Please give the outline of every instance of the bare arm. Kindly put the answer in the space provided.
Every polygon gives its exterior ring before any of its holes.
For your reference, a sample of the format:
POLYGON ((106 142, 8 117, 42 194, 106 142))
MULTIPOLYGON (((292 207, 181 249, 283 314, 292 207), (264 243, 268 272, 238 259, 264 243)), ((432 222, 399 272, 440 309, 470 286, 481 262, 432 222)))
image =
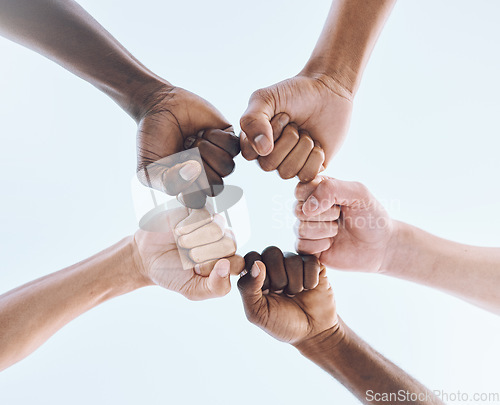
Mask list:
POLYGON ((257 160, 264 171, 278 170, 279 175, 286 179, 298 176, 301 182, 309 182, 328 165, 332 158, 340 149, 347 134, 353 107, 353 101, 361 80, 364 69, 386 20, 396 0, 334 0, 322 33, 308 62, 298 75, 254 92, 250 98, 248 106, 240 121, 242 132, 240 140, 242 153, 246 160, 257 160))
POLYGON ((379 36, 396 0, 334 0, 322 32, 310 59, 304 68, 303 73, 311 74, 326 75, 335 79, 350 95, 354 95, 358 89, 364 69, 379 36))
POLYGON ((500 315, 500 248, 491 248, 471 246, 458 243, 440 238, 411 225, 395 221, 393 236, 390 241, 387 256, 381 268, 381 273, 415 282, 439 289, 463 299, 475 305, 500 315))
POLYGON ((34 351, 62 327, 83 313, 113 297, 127 293, 148 284, 146 278, 137 271, 139 260, 133 246, 133 237, 128 237, 111 247, 77 264, 24 285, 0 296, 0 371, 24 358, 34 351))
POLYGON ((277 247, 269 247, 260 254, 252 251, 245 256, 245 266, 247 273, 238 282, 247 318, 276 339, 292 344, 306 357, 324 369, 341 383, 362 402, 368 404, 408 404, 441 404, 438 398, 421 384, 373 349, 346 326, 337 315, 333 292, 326 274, 326 269, 320 265, 316 257, 312 256, 284 255, 277 247), (385 400, 384 394, 392 396, 385 400))
POLYGON ((297 346, 301 353, 326 371, 341 383, 364 404, 382 404, 386 403, 397 404, 443 404, 440 400, 428 389, 412 377, 376 351, 359 337, 340 320, 338 329, 333 331, 329 330, 297 346))
POLYGON ((391 219, 386 211, 364 185, 354 182, 348 182, 321 176, 307 185, 299 184, 296 189, 297 200, 296 214, 300 222, 299 231, 298 250, 305 253, 320 255, 320 260, 328 266, 345 270, 374 272, 404 279, 442 290, 497 314, 500 314, 500 249, 464 245, 437 237, 413 226, 391 219), (329 228, 330 233, 324 238, 317 238, 318 221, 329 228), (341 218, 335 222, 331 222, 331 211, 342 212, 341 218))
POLYGON ((209 220, 199 221, 193 220, 194 214, 183 208, 161 213, 148 224, 153 230, 140 230, 133 236, 129 236, 111 247, 77 264, 24 285, 0 296, 0 371, 23 359, 34 351, 65 325, 83 313, 110 299, 148 285, 158 285, 181 294, 192 300, 201 300, 223 296, 230 291, 230 273, 239 274, 243 266, 241 257, 234 255, 236 245, 225 237, 223 225, 212 217, 204 216, 209 220), (189 248, 178 248, 173 231, 174 227, 185 225, 188 220, 189 229, 183 229, 182 240, 189 243, 189 248), (188 259, 196 253, 199 261, 188 259), (202 255, 210 255, 209 261, 202 255), (195 270, 196 262, 201 266, 195 270), (203 246, 203 252, 198 251, 203 246), (217 260, 224 257, 228 259, 217 260))
MULTIPOLYGON (((239 141, 229 123, 219 111, 205 100, 158 77, 138 61, 89 14, 73 0, 0 0, 0 34, 49 58, 95 86, 109 96, 138 123, 137 144, 137 162, 139 171, 157 162, 166 163, 162 159, 189 148, 198 147, 206 165, 207 178, 213 189, 203 189, 206 194, 212 195, 222 190, 223 178, 231 173, 234 168, 233 158, 239 153, 239 141)), ((203 206, 205 196, 198 201, 188 206, 198 208, 203 206)))
POLYGON ((166 82, 155 75, 136 60, 133 56, 75 1, 71 0, 0 0, 0 34, 33 50, 51 59, 92 84, 108 95, 133 117, 137 119, 142 112, 144 98, 166 82))

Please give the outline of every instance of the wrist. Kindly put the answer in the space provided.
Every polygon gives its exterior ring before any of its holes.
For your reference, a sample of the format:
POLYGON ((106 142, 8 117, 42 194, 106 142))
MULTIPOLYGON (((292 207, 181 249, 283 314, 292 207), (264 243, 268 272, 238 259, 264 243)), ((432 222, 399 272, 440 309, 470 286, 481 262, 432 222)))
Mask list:
POLYGON ((123 287, 128 292, 153 284, 150 279, 146 276, 141 256, 138 250, 137 245, 133 236, 127 236, 116 245, 117 247, 116 253, 118 260, 119 277, 120 283, 123 287))
POLYGON ((346 336, 346 327, 340 317, 336 325, 311 337, 306 338, 298 343, 293 345, 303 356, 310 358, 321 357, 323 353, 339 350, 345 344, 346 336))
POLYGON ((147 112, 167 94, 174 89, 173 85, 167 81, 153 75, 150 77, 145 78, 134 86, 128 89, 128 102, 124 110, 137 122, 141 120, 147 112))
POLYGON ((393 221, 391 236, 388 242, 385 256, 382 264, 379 273, 391 276, 400 276, 400 273, 411 268, 411 263, 415 254, 416 248, 414 241, 414 236, 413 227, 405 223, 398 221, 393 221))
POLYGON ((356 82, 357 84, 356 74, 348 68, 344 66, 343 68, 335 68, 332 63, 328 63, 321 59, 311 58, 306 65, 298 75, 320 81, 336 94, 353 102, 357 89, 356 82))

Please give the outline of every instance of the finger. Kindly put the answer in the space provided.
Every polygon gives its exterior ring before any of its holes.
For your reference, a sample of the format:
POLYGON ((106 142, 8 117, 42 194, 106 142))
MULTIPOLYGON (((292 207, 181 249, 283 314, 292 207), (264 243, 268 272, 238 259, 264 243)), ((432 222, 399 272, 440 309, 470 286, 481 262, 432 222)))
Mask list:
POLYGON ((214 218, 213 214, 204 208, 205 209, 194 209, 190 211, 187 217, 186 217, 175 226, 175 233, 180 236, 188 234, 205 225, 212 222, 214 218))
POLYGON ((290 252, 284 252, 284 263, 288 279, 288 283, 284 291, 288 295, 292 296, 297 294, 303 291, 303 262, 302 257, 298 255, 290 252))
POLYGON ((228 258, 230 262, 230 274, 233 275, 237 275, 241 274, 245 267, 245 260, 239 255, 234 255, 228 258))
POLYGON ((183 163, 177 164, 172 167, 165 170, 162 175, 162 182, 166 193, 170 195, 176 195, 187 189, 198 178, 202 171, 200 163, 194 160, 190 160, 183 163))
POLYGON ((299 201, 304 202, 318 186, 323 180, 327 178, 327 177, 320 175, 314 179, 310 182, 306 183, 299 182, 296 187, 295 190, 295 198, 299 201))
POLYGON ((321 182, 318 186, 307 199, 303 206, 303 211, 306 216, 310 216, 317 215, 331 208, 334 204, 337 205, 353 207, 363 207, 367 206, 372 202, 373 198, 365 186, 357 182, 347 182, 329 178, 321 182))
POLYGON ((278 167, 278 171, 280 175, 283 179, 289 179, 295 177, 299 172, 302 168, 306 162, 310 154, 314 147, 314 142, 310 136, 303 132, 300 135, 299 141, 292 151, 288 155, 284 160, 278 167))
POLYGON ((238 288, 240 292, 247 317, 251 322, 259 320, 256 318, 263 303, 262 287, 266 276, 266 266, 260 261, 256 261, 249 272, 238 280, 238 288))
MULTIPOLYGON (((256 261, 262 261, 262 257, 259 253, 255 251, 251 251, 244 256, 245 266, 245 271, 248 273, 251 269, 253 265, 256 261)), ((270 283, 269 278, 269 274, 266 274, 266 277, 264 282, 263 289, 264 291, 269 289, 270 283)))
POLYGON ((327 276, 326 268, 322 265, 320 265, 320 269, 318 285, 317 285, 316 289, 322 291, 326 291, 331 290, 331 286, 327 276))
POLYGON ((299 134, 297 126, 293 123, 286 126, 280 137, 276 142, 273 151, 269 155, 258 158, 259 166, 265 171, 269 171, 276 170, 284 160, 297 144, 299 141, 299 134))
POLYGON ((203 277, 201 281, 201 289, 205 291, 204 297, 199 299, 213 298, 225 296, 231 290, 230 277, 230 264, 229 260, 225 259, 220 259, 215 265, 212 271, 208 277, 203 277))
POLYGON ((288 281, 286 272, 284 264, 284 259, 282 251, 278 247, 270 246, 265 249, 262 253, 262 260, 266 266, 270 284, 269 287, 270 291, 281 293, 287 285, 288 281))
POLYGON ((325 154, 323 150, 319 145, 315 145, 302 169, 299 171, 298 176, 301 182, 306 183, 312 181, 318 174, 320 172, 325 159, 325 154))
POLYGON ((319 215, 313 216, 306 216, 303 212, 302 208, 304 203, 297 201, 294 208, 294 214, 298 220, 311 222, 314 221, 336 221, 340 216, 341 211, 340 206, 336 205, 333 206, 319 215))
POLYGON ((232 237, 226 235, 223 238, 216 242, 200 246, 194 248, 189 251, 189 256, 193 261, 197 263, 201 263, 212 260, 222 258, 228 257, 234 255, 236 251, 236 244, 232 237))
POLYGON ((225 151, 233 158, 239 154, 240 150, 240 142, 238 137, 234 133, 234 131, 225 131, 218 129, 213 129, 204 131, 202 137, 206 140, 217 146, 225 151))
POLYGON ((280 137, 285 127, 289 124, 290 120, 290 117, 285 113, 280 113, 276 115, 270 121, 273 132, 273 138, 274 144, 280 137))
POLYGON ((230 154, 224 150, 210 142, 199 137, 194 144, 194 146, 199 148, 200 154, 202 158, 216 173, 222 177, 226 177, 233 172, 235 165, 234 161, 230 154))
POLYGON ((190 249, 194 248, 194 247, 216 242, 220 240, 224 235, 224 230, 217 222, 213 221, 213 222, 199 228, 188 234, 180 236, 177 242, 181 248, 190 249))
MULTIPOLYGON (((245 262, 243 258, 238 255, 234 255, 226 258, 230 263, 230 275, 238 275, 244 270, 245 262)), ((194 265, 194 270, 196 274, 207 277, 210 274, 218 260, 213 260, 199 264, 194 265)))
POLYGON ((316 288, 319 282, 319 276, 321 268, 318 258, 314 256, 308 255, 303 255, 302 258, 304 265, 303 285, 304 289, 309 290, 316 288))
POLYGON ((301 254, 312 255, 319 254, 331 248, 333 242, 333 238, 327 238, 318 240, 302 239, 298 239, 296 243, 296 251, 301 254))
POLYGON ((248 139, 248 138, 244 132, 240 132, 240 145, 242 154, 245 159, 249 161, 257 159, 259 155, 258 154, 253 148, 248 139))
MULTIPOLYGON (((264 97, 266 97, 264 91, 258 91, 253 93, 250 99, 249 104, 247 109, 241 118, 240 122, 240 126, 243 132, 245 132, 251 145, 260 156, 267 156, 273 149, 273 130, 270 121, 274 115, 274 106, 269 103, 264 97)), ((271 102, 272 102, 272 99, 267 99, 271 102)))
POLYGON ((298 221, 295 226, 295 231, 298 238, 303 239, 317 240, 319 239, 330 238, 336 236, 338 232, 338 223, 335 221, 298 221))
POLYGON ((206 195, 213 197, 220 194, 224 188, 224 183, 222 177, 212 169, 209 165, 205 163, 204 166, 205 171, 209 185, 209 187, 203 189, 206 195))

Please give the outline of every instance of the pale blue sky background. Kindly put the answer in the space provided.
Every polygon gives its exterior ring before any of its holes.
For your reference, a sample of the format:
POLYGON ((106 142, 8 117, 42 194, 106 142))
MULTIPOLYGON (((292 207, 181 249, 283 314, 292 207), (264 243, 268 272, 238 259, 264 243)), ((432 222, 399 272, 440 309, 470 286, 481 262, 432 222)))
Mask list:
MULTIPOLYGON (((406 0, 397 5, 370 60, 357 98, 349 139, 326 173, 342 179, 362 181, 388 205, 394 217, 412 223, 441 236, 466 243, 500 247, 499 135, 500 4, 496 1, 406 0)), ((236 288, 224 299, 195 304, 160 288, 148 288, 108 302, 68 325, 33 355, 0 375, 0 404, 21 404, 239 404, 358 403, 345 389, 291 348, 277 342, 246 321, 236 288)), ((135 124, 115 104, 90 86, 49 61, 17 45, 0 38, 0 188, 0 292, 72 264, 104 248, 136 230, 135 218, 129 183, 135 171, 135 124)), ((236 125, 252 91, 296 74, 307 60, 318 36, 330 4, 329 0, 305 1, 279 0, 229 1, 85 0, 80 3, 145 64, 165 78, 210 100, 236 125)), ((500 391, 498 374, 500 319, 444 294, 397 280, 362 274, 349 274, 331 270, 329 274, 343 319, 374 347, 432 389, 467 392, 500 391)), ((240 253, 274 244, 293 250, 292 214, 280 212, 281 204, 289 204, 295 181, 284 181, 237 157, 237 169, 227 182, 243 186, 253 222, 252 238, 240 253)))

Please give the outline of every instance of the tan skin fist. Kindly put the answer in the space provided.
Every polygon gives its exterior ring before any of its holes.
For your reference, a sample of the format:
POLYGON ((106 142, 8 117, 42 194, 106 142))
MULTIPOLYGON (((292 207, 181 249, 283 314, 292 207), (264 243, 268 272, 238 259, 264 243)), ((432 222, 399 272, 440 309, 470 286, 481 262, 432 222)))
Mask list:
POLYGON ((243 258, 234 254, 236 248, 234 243, 228 243, 223 236, 225 232, 213 229, 214 220, 211 215, 202 214, 202 218, 209 218, 209 220, 202 220, 190 221, 190 229, 185 228, 187 221, 194 212, 185 208, 178 208, 173 210, 163 212, 154 217, 137 232, 134 237, 140 262, 136 264, 139 270, 151 283, 179 293, 192 300, 202 300, 226 295, 231 290, 230 274, 238 274, 243 270, 244 264, 243 258), (191 255, 193 251, 204 246, 210 248, 202 259, 211 259, 196 261, 192 260, 191 255), (179 223, 183 231, 182 237, 188 240, 189 249, 185 249, 179 241, 179 223))
POLYGON ((245 256, 246 267, 247 273, 239 280, 238 285, 247 317, 249 321, 258 326, 276 339, 293 345, 297 345, 327 330, 333 330, 338 327, 339 321, 336 310, 333 292, 326 276, 326 272, 315 258, 309 258, 307 264, 303 257, 293 254, 282 254, 278 248, 272 247, 267 249, 260 255, 261 260, 252 261, 259 258, 255 252, 251 252, 245 256), (265 278, 269 279, 267 287, 265 278))
POLYGON ((352 96, 330 77, 318 76, 313 77, 301 74, 295 77, 257 91, 251 95, 248 108, 240 120, 241 132, 240 139, 242 154, 248 160, 258 159, 260 166, 266 171, 277 170, 282 178, 291 178, 297 176, 303 182, 311 181, 330 161, 340 148, 345 138, 349 126, 352 109, 352 96))

